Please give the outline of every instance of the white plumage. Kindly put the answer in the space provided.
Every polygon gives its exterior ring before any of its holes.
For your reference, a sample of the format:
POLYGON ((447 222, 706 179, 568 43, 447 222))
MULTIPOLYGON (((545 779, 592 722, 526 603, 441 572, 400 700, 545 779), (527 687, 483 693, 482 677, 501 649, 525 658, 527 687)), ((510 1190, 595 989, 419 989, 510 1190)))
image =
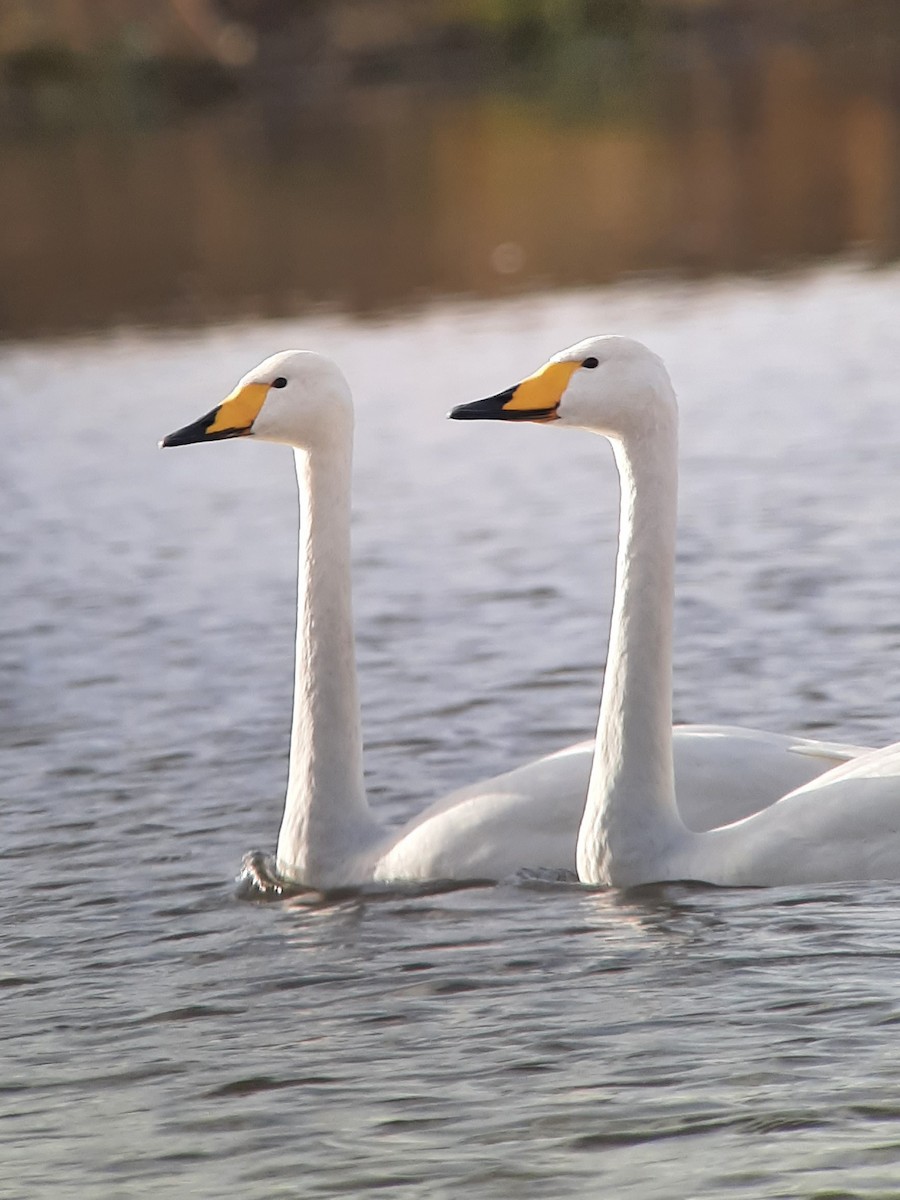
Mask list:
MULTIPOLYGON (((288 785, 277 853, 278 873, 295 884, 323 890, 378 881, 496 880, 522 868, 575 869, 576 840, 590 777, 594 743, 586 742, 444 797, 400 829, 384 829, 370 810, 365 797, 351 606, 350 502, 353 414, 348 383, 334 364, 310 351, 276 354, 243 378, 231 396, 201 419, 164 439, 165 446, 244 436, 288 444, 294 448, 300 504, 297 647, 288 785)), ((699 829, 747 814, 853 754, 856 749, 742 730, 700 727, 675 730, 675 766, 685 794, 684 819, 699 829)))
MULTIPOLYGON (((682 772, 679 740, 671 731, 671 655, 677 476, 677 405, 663 362, 644 347, 626 337, 591 338, 564 351, 518 388, 454 412, 462 418, 529 419, 583 427, 610 439, 622 484, 615 599, 595 755, 577 850, 578 877, 587 882, 626 885, 681 879, 724 885, 769 885, 835 881, 900 879, 900 745, 866 753, 785 794, 778 802, 734 824, 695 833, 687 814, 707 787, 694 772, 682 772)), ((773 783, 749 762, 748 786, 773 783)), ((753 734, 752 742, 766 762, 766 735, 753 734)), ((729 760, 737 765, 732 737, 721 743, 729 760)))

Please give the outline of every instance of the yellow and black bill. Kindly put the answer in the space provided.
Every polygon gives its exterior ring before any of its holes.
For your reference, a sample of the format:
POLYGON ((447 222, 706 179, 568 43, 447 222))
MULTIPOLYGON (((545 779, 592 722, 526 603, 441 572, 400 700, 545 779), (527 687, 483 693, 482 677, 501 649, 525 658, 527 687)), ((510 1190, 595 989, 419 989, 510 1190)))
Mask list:
POLYGON ((525 410, 508 407, 515 397, 516 387, 512 387, 493 396, 453 407, 448 415, 451 419, 462 420, 494 420, 517 421, 548 420, 553 418, 555 409, 525 410))
POLYGON ((261 409, 268 391, 268 385, 251 383, 238 388, 225 401, 197 420, 166 436, 160 443, 162 448, 248 436, 252 433, 252 427, 261 409))
POLYGON ((558 408, 566 388, 574 372, 580 366, 579 362, 550 362, 520 383, 493 396, 467 404, 455 406, 448 414, 450 418, 460 420, 490 420, 548 422, 558 420, 558 408))

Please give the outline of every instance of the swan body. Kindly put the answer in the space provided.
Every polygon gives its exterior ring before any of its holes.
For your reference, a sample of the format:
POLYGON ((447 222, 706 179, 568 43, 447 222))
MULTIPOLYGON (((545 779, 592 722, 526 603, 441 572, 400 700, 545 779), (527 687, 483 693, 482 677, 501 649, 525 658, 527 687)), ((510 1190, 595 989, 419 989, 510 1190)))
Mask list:
POLYGON ((669 880, 698 880, 720 885, 770 885, 839 881, 900 879, 900 744, 860 755, 785 793, 777 802, 738 821, 700 832, 689 827, 685 815, 693 798, 676 769, 671 719, 671 654, 677 475, 677 406, 663 362, 637 342, 621 337, 591 338, 564 351, 519 387, 456 411, 454 415, 570 424, 601 434, 611 441, 622 486, 615 597, 595 753, 576 853, 578 876, 585 882, 626 886, 669 880))
MULTIPOLYGON (((445 879, 498 880, 522 869, 549 868, 574 872, 577 833, 582 818, 595 747, 591 738, 495 777, 458 789, 436 802, 377 847, 371 876, 379 881, 445 879)), ((755 730, 715 726, 676 726, 673 733, 675 771, 677 779, 684 779, 690 797, 682 814, 690 828, 701 830, 757 811, 768 796, 778 796, 795 780, 798 786, 866 750, 859 747, 761 733, 755 730)))
POLYGON ((747 886, 900 880, 900 743, 881 749, 835 768, 779 800, 774 806, 739 822, 699 834, 678 831, 670 854, 660 865, 667 878, 702 880, 716 885, 747 886))
MULTIPOLYGON (((314 353, 296 351, 275 355, 244 377, 230 396, 202 418, 166 437, 162 445, 173 446, 247 436, 293 446, 300 501, 298 608, 293 715, 286 800, 277 849, 277 870, 286 880, 318 891, 377 882, 422 882, 446 880, 496 880, 524 868, 575 869, 576 840, 591 772, 594 742, 585 742, 507 773, 453 792, 398 829, 385 829, 370 810, 365 796, 350 587, 350 492, 353 416, 349 387, 336 365, 314 353)), ((858 752, 856 748, 718 727, 691 727, 675 730, 675 763, 686 794, 684 818, 692 828, 702 829, 744 816, 858 752)))

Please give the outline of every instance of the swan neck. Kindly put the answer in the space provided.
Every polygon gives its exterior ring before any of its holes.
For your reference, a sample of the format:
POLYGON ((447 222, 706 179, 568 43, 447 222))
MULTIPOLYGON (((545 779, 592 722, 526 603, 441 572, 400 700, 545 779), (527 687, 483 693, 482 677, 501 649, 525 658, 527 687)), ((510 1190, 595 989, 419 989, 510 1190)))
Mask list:
POLYGON ((283 874, 313 887, 327 886, 334 867, 363 846, 372 833, 372 820, 365 798, 351 597, 351 495, 352 429, 344 442, 316 450, 294 449, 300 510, 295 678, 289 769, 285 810, 278 842, 278 870, 283 874))
POLYGON ((579 875, 585 882, 627 884, 640 882, 646 865, 669 848, 682 829, 675 802, 672 739, 672 641, 677 492, 677 414, 673 398, 653 427, 612 441, 621 486, 620 519, 614 603, 595 754, 577 852, 579 875))

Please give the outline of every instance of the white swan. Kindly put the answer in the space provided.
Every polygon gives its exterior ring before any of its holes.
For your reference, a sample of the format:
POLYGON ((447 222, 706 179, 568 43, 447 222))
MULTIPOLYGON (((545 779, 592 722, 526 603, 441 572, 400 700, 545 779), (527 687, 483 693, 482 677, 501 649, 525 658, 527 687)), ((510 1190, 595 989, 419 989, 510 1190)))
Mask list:
MULTIPOLYGON (((244 436, 293 445, 300 496, 300 530, 296 672, 288 783, 277 853, 278 873, 294 883, 321 890, 379 881, 496 880, 523 868, 574 868, 576 840, 590 773, 594 742, 586 742, 490 780, 453 792, 398 830, 386 830, 375 820, 365 798, 350 593, 350 492, 353 416, 349 386, 335 365, 312 352, 287 352, 271 357, 246 376, 226 400, 201 419, 164 439, 165 447, 244 436)), ((853 751, 800 740, 770 737, 761 746, 755 733, 709 729, 678 740, 678 771, 695 803, 687 808, 686 819, 699 828, 741 816, 816 775, 853 751), (751 770, 757 772, 751 789, 745 785, 751 770)))
POLYGON ((677 406, 663 362, 639 343, 618 336, 588 339, 564 351, 516 388, 453 411, 454 417, 529 420, 577 426, 605 435, 612 443, 621 483, 620 528, 614 606, 595 757, 577 849, 578 875, 585 882, 627 886, 666 880, 696 880, 722 885, 766 885, 853 880, 900 879, 900 744, 867 754, 834 769, 746 819, 706 832, 691 832, 678 816, 691 799, 689 787, 674 769, 671 717, 671 658, 677 474, 677 406))

